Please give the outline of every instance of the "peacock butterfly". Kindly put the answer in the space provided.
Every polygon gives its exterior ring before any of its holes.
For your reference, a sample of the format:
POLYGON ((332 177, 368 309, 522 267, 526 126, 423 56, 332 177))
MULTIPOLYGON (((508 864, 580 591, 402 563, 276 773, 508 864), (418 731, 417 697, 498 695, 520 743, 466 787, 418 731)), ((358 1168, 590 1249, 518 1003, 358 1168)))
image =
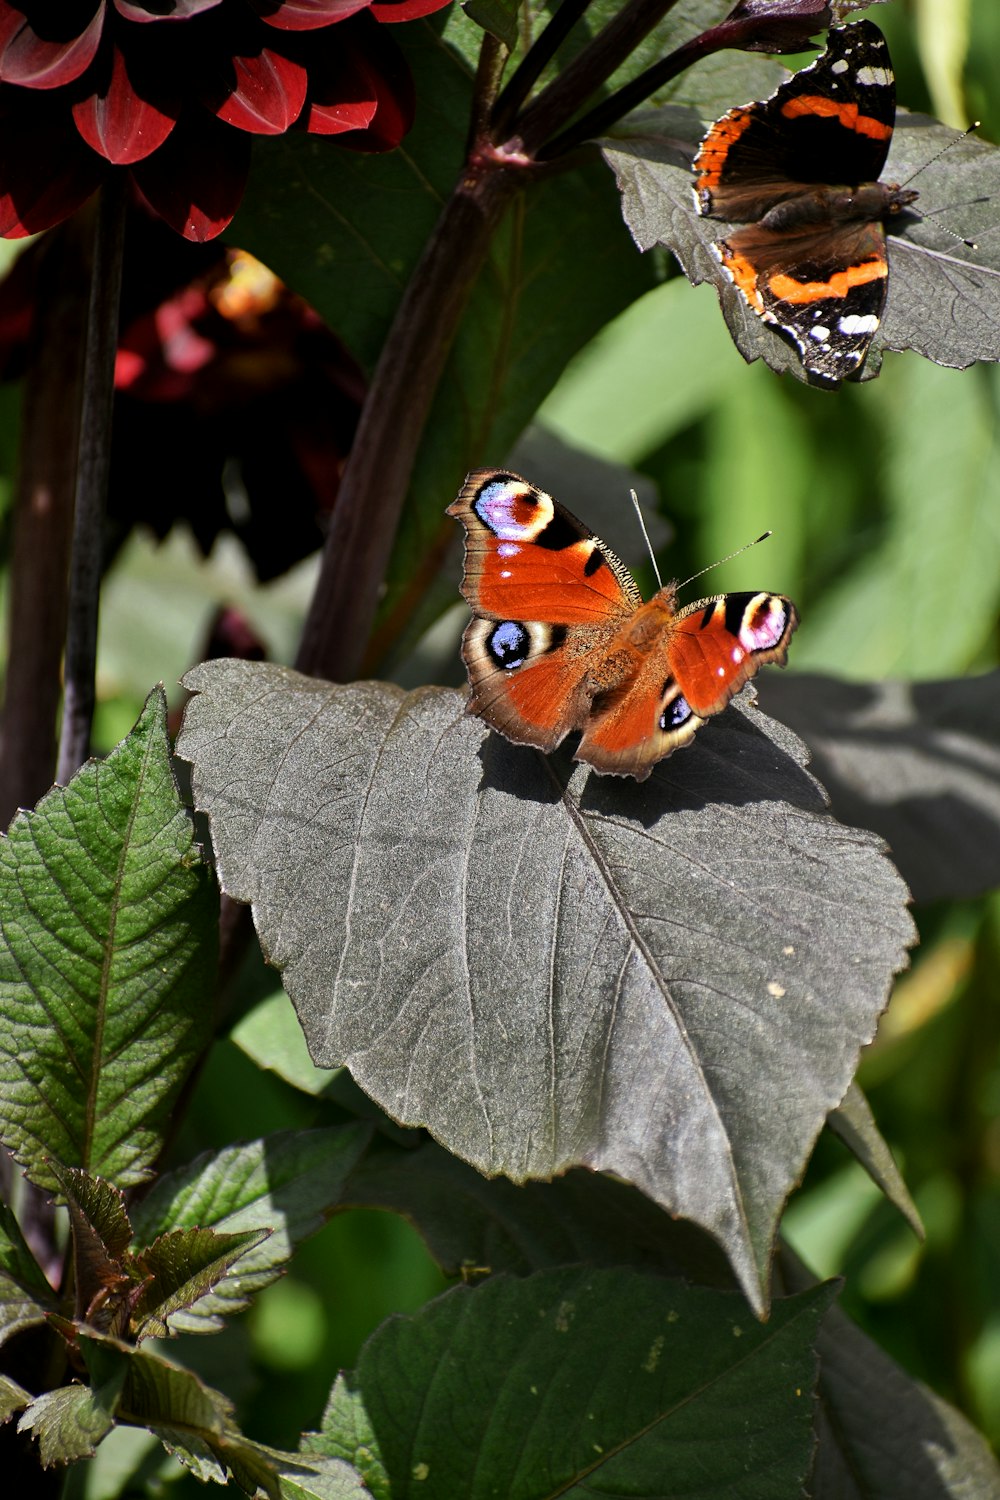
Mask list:
POLYGON ((655 763, 690 741, 706 718, 720 712, 762 663, 786 661, 788 641, 798 622, 794 605, 785 597, 765 592, 722 594, 676 609, 677 583, 666 584, 646 603, 624 563, 562 505, 518 475, 502 469, 473 470, 448 511, 466 526, 463 593, 474 611, 461 648, 472 688, 467 708, 509 739, 552 752, 572 730, 583 731, 574 757, 601 772, 646 779, 655 763))

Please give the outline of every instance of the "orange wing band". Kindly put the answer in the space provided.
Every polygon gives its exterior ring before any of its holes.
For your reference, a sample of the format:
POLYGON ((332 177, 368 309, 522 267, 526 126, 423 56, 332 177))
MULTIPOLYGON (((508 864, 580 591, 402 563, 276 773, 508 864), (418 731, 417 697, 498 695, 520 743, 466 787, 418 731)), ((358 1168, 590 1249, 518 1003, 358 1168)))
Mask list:
POLYGON ((892 134, 893 126, 860 113, 857 103, 840 103, 823 96, 801 96, 788 100, 782 107, 782 114, 789 119, 807 115, 836 118, 843 127, 875 140, 888 140, 892 134))

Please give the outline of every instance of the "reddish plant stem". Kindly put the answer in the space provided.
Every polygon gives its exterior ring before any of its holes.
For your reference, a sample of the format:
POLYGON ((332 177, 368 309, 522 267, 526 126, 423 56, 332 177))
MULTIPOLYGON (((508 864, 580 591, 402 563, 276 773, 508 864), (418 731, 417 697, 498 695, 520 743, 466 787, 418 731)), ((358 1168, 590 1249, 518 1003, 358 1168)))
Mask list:
POLYGON ((500 139, 510 131, 517 113, 527 98, 532 88, 580 18, 593 0, 563 0, 561 4, 541 33, 531 44, 526 54, 497 100, 493 115, 495 139, 500 139))
POLYGON ((124 175, 116 172, 107 178, 98 202, 94 235, 94 252, 86 337, 66 646, 64 708, 56 775, 58 783, 65 785, 89 754, 95 695, 97 633, 104 518, 109 469, 111 424, 126 209, 124 175))
POLYGON ((61 690, 61 667, 66 628, 68 576, 82 380, 85 317, 90 271, 90 246, 79 217, 47 237, 39 247, 34 280, 35 313, 29 347, 15 497, 10 591, 8 668, 0 738, 0 820, 5 827, 18 806, 32 806, 53 781, 56 745, 56 720, 61 690))
POLYGON ((675 4, 678 0, 629 0, 629 2, 547 87, 527 106, 515 124, 517 134, 528 154, 536 155, 553 134, 567 123, 572 116, 629 56, 638 44, 675 4))
POLYGON ((809 37, 823 22, 809 12, 800 17, 772 19, 764 12, 743 18, 729 19, 689 40, 578 118, 565 130, 550 139, 538 152, 539 160, 551 160, 600 135, 672 79, 701 59, 723 48, 740 48, 754 42, 758 51, 792 50, 809 45, 809 37))
POLYGON ((470 117, 470 127, 466 146, 467 154, 471 155, 478 141, 490 138, 489 125, 503 73, 510 51, 497 39, 487 32, 484 37, 479 56, 470 117))
POLYGON ((326 542, 320 576, 296 662, 300 670, 335 681, 348 681, 358 673, 374 619, 378 598, 425 423, 468 296, 489 249, 490 241, 517 186, 519 171, 493 160, 471 164, 462 174, 409 281, 373 375, 326 542))

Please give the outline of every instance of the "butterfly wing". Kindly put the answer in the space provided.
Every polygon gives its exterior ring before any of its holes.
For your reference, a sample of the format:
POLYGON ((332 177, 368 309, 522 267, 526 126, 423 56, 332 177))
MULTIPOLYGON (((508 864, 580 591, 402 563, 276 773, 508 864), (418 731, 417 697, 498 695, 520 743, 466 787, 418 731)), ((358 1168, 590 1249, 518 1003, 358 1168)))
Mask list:
POLYGON ((888 284, 888 265, 884 227, 880 221, 837 225, 836 232, 818 232, 814 224, 783 234, 754 224, 732 233, 713 247, 722 265, 750 307, 766 321, 781 329, 795 343, 805 369, 829 380, 840 380, 860 368, 881 320, 888 284))
POLYGON ((649 635, 656 647, 642 655, 640 667, 628 684, 596 696, 575 757, 603 772, 645 779, 655 763, 690 742, 707 718, 720 712, 760 666, 772 661, 783 665, 798 617, 790 600, 770 593, 734 593, 698 602, 675 614, 672 585, 642 608, 636 620, 649 616, 649 635))
POLYGON ((720 712, 760 666, 770 662, 785 665, 789 640, 799 621, 795 608, 789 598, 765 592, 749 593, 723 594, 688 606, 675 617, 667 642, 667 663, 669 672, 692 711, 703 719, 720 712))
MULTIPOLYGON (((609 548, 554 499, 510 470, 474 470, 447 512, 461 520, 466 528, 465 571, 461 590, 475 613, 463 637, 463 654, 472 687, 468 708, 513 740, 551 750, 573 729, 583 725, 597 685, 593 670, 604 662, 616 634, 643 601, 630 573, 609 548)), ((627 678, 630 663, 625 652, 614 671, 615 682, 627 678)))
POLYGON ((858 185, 877 181, 885 165, 895 118, 895 82, 887 45, 877 25, 863 20, 829 31, 827 50, 818 60, 782 84, 768 99, 730 110, 708 130, 694 161, 696 199, 700 213, 736 222, 758 219, 768 207, 801 193, 807 185, 828 184, 858 185))
POLYGON ((714 242, 713 250, 749 307, 795 342, 806 371, 835 382, 858 372, 878 328, 886 296, 888 267, 883 219, 907 207, 917 193, 878 182, 891 142, 895 116, 895 85, 888 49, 879 29, 868 21, 831 30, 825 55, 780 86, 769 99, 730 111, 710 128, 695 159, 695 196, 699 213, 749 225, 714 242))

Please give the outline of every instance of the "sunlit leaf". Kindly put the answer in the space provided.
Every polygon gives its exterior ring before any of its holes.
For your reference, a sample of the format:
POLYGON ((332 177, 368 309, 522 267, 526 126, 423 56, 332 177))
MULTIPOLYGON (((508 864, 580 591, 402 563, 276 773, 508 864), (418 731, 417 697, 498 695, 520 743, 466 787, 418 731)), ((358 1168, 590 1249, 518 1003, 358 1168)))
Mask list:
POLYGON ((170 1325, 175 1331, 210 1332, 221 1327, 221 1318, 245 1307, 252 1294, 272 1281, 289 1258, 294 1245, 321 1226, 327 1213, 338 1205, 345 1178, 360 1156, 370 1136, 369 1126, 355 1124, 306 1132, 282 1132, 257 1141, 204 1153, 187 1166, 163 1175, 133 1211, 136 1236, 145 1242, 172 1230, 204 1227, 228 1234, 264 1229, 272 1230, 269 1236, 239 1259, 227 1276, 192 1306, 173 1311, 170 1325))
POLYGON ((750 709, 733 709, 700 733, 698 745, 662 764, 643 787, 509 745, 463 715, 458 695, 430 688, 408 696, 384 684, 336 688, 263 664, 218 662, 196 669, 181 753, 193 762, 196 801, 209 814, 223 887, 252 905, 266 956, 281 971, 319 1064, 346 1063, 362 1087, 400 1123, 420 1123, 481 1170, 525 1181, 584 1165, 614 1171, 720 1240, 753 1300, 759 1300, 777 1215, 829 1110, 842 1098, 911 934, 899 879, 872 841, 833 822, 801 764, 799 747, 750 709))
POLYGON ((102 763, 88 762, 65 789, 53 788, 32 812, 20 812, 0 845, 0 1133, 39 1185, 56 1186, 48 1157, 127 1186, 145 1178, 162 1141, 162 1131, 181 1081, 209 1032, 215 967, 217 898, 207 866, 202 865, 171 773, 162 693, 154 693, 133 732, 102 763))

